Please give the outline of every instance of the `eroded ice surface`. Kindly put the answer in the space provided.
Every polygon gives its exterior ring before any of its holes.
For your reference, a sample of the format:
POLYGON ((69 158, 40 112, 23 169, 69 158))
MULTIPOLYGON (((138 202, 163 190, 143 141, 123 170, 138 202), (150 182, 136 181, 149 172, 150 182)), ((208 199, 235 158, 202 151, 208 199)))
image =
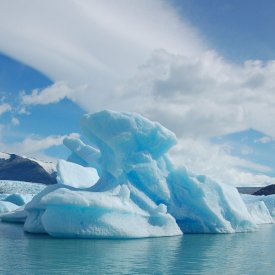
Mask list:
POLYGON ((190 174, 185 169, 179 169, 170 173, 168 180, 169 185, 172 192, 172 196, 168 204, 168 210, 177 220, 183 232, 194 233, 228 233, 250 231, 255 229, 255 224, 244 203, 235 187, 215 182, 204 176, 197 176, 190 174))
POLYGON ((99 180, 99 176, 98 175, 97 170, 91 167, 84 167, 80 165, 70 162, 62 160, 59 160, 57 164, 57 182, 66 185, 71 186, 77 188, 84 188, 82 189, 88 188, 92 186, 99 180))
POLYGON ((25 209, 28 213, 27 219, 24 226, 25 230, 32 233, 47 233, 56 237, 84 237, 127 238, 132 238, 158 236, 167 236, 180 235, 181 232, 174 219, 167 211, 166 207, 161 205, 148 211, 143 210, 130 199, 130 191, 126 185, 120 186, 114 190, 103 192, 89 192, 75 189, 70 187, 64 188, 64 185, 57 184, 48 187, 39 194, 27 205, 25 209))
POLYGON ((97 113, 85 115, 81 123, 84 134, 90 141, 91 145, 87 145, 78 139, 66 138, 63 143, 72 151, 69 160, 79 165, 69 164, 65 162, 59 162, 58 177, 58 184, 49 186, 36 196, 26 205, 27 217, 24 227, 27 232, 43 232, 58 237, 80 237, 131 238, 179 235, 183 232, 198 233, 229 233, 255 230, 256 224, 239 194, 235 188, 211 180, 204 176, 195 176, 184 168, 175 168, 166 152, 176 143, 176 138, 173 133, 156 122, 151 121, 137 114, 103 111, 97 113), (87 171, 92 168, 97 170, 98 178, 94 174, 87 171))
POLYGON ((17 209, 19 206, 15 204, 8 201, 0 201, 0 218, 2 213, 3 214, 6 213, 11 212, 17 209))
POLYGON ((263 223, 270 223, 274 222, 275 218, 275 194, 266 196, 257 196, 245 194, 241 195, 250 213, 258 224, 263 223))

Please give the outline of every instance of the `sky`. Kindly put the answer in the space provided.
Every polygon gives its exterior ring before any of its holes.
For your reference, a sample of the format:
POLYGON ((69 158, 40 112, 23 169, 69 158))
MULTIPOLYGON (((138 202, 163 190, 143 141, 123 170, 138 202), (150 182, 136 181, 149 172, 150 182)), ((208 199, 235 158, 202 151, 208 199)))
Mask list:
POLYGON ((82 137, 79 122, 83 114, 104 109, 135 112, 157 121, 176 133, 179 143, 171 152, 172 159, 179 165, 184 165, 194 172, 208 175, 217 180, 239 186, 258 186, 275 183, 275 163, 273 156, 275 145, 275 107, 275 38, 273 29, 275 5, 274 1, 238 0, 149 0, 61 0, 37 1, 33 0, 11 1, 0 0, 0 151, 15 153, 47 160, 67 157, 69 152, 61 143, 65 136, 82 137))

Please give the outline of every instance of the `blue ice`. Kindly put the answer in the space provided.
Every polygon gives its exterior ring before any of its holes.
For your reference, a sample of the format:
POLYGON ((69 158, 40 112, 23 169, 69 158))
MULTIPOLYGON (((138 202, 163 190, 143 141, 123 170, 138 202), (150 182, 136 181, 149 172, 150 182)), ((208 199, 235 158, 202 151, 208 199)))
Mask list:
POLYGON ((56 237, 100 238, 130 238, 170 236, 186 233, 228 233, 252 231, 256 229, 256 225, 244 202, 235 188, 221 183, 216 182, 203 175, 194 175, 182 167, 175 167, 169 157, 168 151, 177 141, 175 134, 156 122, 151 121, 138 114, 109 111, 103 111, 85 115, 81 122, 82 129, 89 142, 89 146, 79 139, 69 138, 65 139, 64 144, 72 151, 69 159, 74 165, 63 161, 59 161, 58 178, 58 184, 46 188, 24 207, 28 214, 25 224, 25 230, 29 232, 44 232, 56 237))

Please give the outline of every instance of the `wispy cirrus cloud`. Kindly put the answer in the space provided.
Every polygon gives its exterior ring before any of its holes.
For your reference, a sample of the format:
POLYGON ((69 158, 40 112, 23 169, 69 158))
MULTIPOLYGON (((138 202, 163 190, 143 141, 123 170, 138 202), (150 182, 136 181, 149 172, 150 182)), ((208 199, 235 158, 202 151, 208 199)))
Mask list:
POLYGON ((262 137, 253 141, 256 143, 259 143, 264 144, 269 143, 275 140, 275 139, 269 136, 266 136, 262 137))
POLYGON ((26 93, 21 94, 21 103, 24 105, 45 105, 53 103, 56 103, 65 98, 70 98, 70 94, 72 94, 73 90, 67 85, 63 82, 57 82, 52 85, 43 89, 35 89, 30 93, 32 94, 24 94, 26 93))
POLYGON ((99 88, 108 83, 113 84, 117 79, 121 80, 135 72, 136 66, 140 64, 150 55, 151 51, 157 48, 162 48, 189 56, 198 54, 205 48, 201 40, 192 27, 183 22, 167 1, 156 0, 150 1, 143 0, 135 1, 120 0, 116 1, 86 0, 75 1, 71 0, 64 0, 40 2, 23 0, 19 2, 1 1, 0 22, 0 32, 1 36, 0 47, 1 51, 8 54, 41 71, 56 81, 65 80, 74 84, 87 83, 99 88))

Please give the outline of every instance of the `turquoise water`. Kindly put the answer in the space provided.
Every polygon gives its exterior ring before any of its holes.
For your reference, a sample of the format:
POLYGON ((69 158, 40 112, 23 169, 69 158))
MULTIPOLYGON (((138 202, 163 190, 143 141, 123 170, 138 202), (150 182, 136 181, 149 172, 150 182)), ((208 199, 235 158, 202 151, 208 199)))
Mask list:
POLYGON ((0 223, 0 274, 212 274, 275 274, 275 225, 265 225, 256 233, 247 233, 219 235, 214 234, 210 235, 185 235, 181 237, 153 238, 134 240, 86 240, 64 239, 54 239, 44 235, 23 234, 22 225, 0 223))

